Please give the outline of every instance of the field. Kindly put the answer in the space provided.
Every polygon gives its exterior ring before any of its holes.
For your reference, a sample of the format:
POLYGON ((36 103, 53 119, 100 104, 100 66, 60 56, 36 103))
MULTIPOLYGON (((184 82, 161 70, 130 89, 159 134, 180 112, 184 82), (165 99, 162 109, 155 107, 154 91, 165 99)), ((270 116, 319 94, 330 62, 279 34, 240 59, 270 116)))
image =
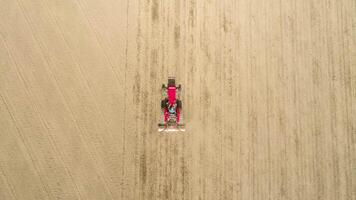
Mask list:
POLYGON ((157 0, 0 0, 0 200, 78 199, 161 200, 175 199, 196 200, 278 200, 356 200, 356 0, 157 0), (174 76, 183 88, 183 106, 187 131, 183 133, 157 133, 157 127, 160 117, 160 85, 167 82, 168 76, 174 76))

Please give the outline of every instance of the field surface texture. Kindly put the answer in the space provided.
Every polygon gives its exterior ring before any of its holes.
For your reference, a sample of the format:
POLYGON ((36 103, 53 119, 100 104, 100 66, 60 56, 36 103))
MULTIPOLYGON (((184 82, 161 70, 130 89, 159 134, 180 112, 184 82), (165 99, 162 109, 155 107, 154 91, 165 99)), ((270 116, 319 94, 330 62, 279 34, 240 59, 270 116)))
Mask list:
POLYGON ((356 200, 356 0, 122 0, 0 0, 0 200, 49 200, 53 199, 74 200, 171 200, 356 200), (183 133, 157 133, 157 124, 160 119, 161 84, 167 83, 168 76, 174 76, 183 87, 182 100, 187 132, 183 133))

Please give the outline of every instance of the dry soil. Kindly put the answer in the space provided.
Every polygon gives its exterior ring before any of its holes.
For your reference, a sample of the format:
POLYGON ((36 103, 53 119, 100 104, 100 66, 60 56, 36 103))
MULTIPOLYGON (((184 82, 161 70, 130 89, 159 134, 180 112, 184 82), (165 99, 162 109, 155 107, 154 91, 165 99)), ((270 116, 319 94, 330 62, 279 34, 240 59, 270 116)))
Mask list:
POLYGON ((107 0, 0 0, 0 200, 25 199, 74 199, 165 200, 169 199, 202 200, 266 200, 287 199, 294 200, 356 200, 356 0, 107 0), (157 126, 160 116, 160 86, 167 81, 168 76, 175 76, 183 88, 183 105, 187 129, 185 133, 157 133, 157 126))

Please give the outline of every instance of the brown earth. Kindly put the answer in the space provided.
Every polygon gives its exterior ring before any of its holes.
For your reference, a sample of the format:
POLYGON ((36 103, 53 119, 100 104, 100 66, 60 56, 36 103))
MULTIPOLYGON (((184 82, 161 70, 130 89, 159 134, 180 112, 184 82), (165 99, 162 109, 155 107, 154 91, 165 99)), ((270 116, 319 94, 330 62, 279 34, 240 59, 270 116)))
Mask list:
POLYGON ((230 200, 243 199, 356 200, 356 0, 205 0, 35 0, 0 0, 0 200, 25 199, 97 199, 111 199, 134 200, 143 199, 230 200), (183 105, 188 132, 164 134, 156 132, 160 114, 160 88, 169 76, 175 76, 183 88, 183 105))

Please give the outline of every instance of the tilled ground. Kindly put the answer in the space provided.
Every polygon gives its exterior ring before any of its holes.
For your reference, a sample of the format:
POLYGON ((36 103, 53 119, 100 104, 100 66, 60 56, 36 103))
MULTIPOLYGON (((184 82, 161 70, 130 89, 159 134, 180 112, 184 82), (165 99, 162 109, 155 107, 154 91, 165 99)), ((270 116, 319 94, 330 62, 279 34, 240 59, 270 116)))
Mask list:
POLYGON ((136 0, 132 1, 100 0, 0 0, 0 199, 8 200, 17 199, 120 199, 124 200, 153 199, 202 199, 246 199, 353 200, 356 196, 356 0, 272 0, 268 1, 250 0, 136 0), (166 83, 168 76, 174 76, 183 88, 183 106, 187 128, 185 133, 157 133, 157 126, 160 116, 160 88, 162 83, 166 83))

